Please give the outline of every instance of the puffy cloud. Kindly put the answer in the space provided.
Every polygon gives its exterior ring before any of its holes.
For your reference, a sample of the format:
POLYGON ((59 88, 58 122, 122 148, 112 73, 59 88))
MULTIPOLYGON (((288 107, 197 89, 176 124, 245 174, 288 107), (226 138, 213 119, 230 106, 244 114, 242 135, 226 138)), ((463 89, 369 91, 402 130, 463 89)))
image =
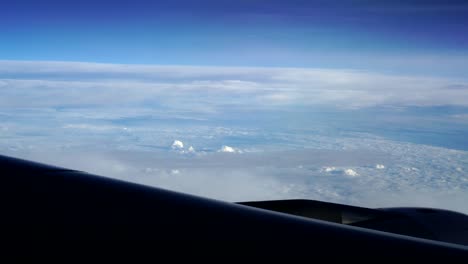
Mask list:
POLYGON ((382 164, 376 164, 375 168, 378 169, 385 169, 385 166, 382 164))
MULTIPOLYGON (((193 146, 189 146, 187 149, 186 147, 182 141, 178 140, 174 140, 171 146, 171 149, 175 151, 176 153, 190 155, 194 156, 194 155, 198 153, 196 152, 194 147, 193 146)), ((199 152, 198 154, 200 154, 199 152)))
POLYGON ((173 144, 171 146, 172 149, 177 150, 181 150, 185 147, 184 146, 183 142, 178 140, 174 140, 173 144))
POLYGON ((359 175, 357 172, 352 169, 348 169, 344 170, 344 173, 348 176, 354 177, 359 175))
POLYGON ((351 169, 346 169, 334 167, 333 166, 331 167, 323 167, 320 172, 324 172, 330 174, 340 175, 344 175, 348 176, 355 177, 359 175, 355 170, 351 169))
POLYGON ((323 170, 321 171, 328 172, 333 172, 337 170, 336 167, 325 167, 321 169, 323 170))
POLYGON ((231 147, 226 145, 223 145, 219 151, 218 149, 218 152, 229 153, 242 153, 242 151, 236 148, 231 147))
POLYGON ((233 153, 235 152, 234 148, 233 148, 229 146, 223 146, 220 150, 220 152, 226 152, 233 153))

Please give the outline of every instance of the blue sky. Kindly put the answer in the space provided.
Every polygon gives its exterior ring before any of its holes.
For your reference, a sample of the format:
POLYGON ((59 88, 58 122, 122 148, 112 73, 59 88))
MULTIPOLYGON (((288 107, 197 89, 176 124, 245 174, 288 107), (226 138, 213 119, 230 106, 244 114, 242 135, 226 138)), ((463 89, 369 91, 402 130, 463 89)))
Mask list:
POLYGON ((174 65, 259 66, 294 67, 349 68, 390 72, 439 75, 463 77, 467 65, 468 51, 468 36, 465 31, 468 24, 468 5, 462 1, 406 1, 402 3, 394 1, 156 1, 19 1, 3 1, 0 10, 0 58, 11 60, 35 60, 84 61, 118 63, 174 65))

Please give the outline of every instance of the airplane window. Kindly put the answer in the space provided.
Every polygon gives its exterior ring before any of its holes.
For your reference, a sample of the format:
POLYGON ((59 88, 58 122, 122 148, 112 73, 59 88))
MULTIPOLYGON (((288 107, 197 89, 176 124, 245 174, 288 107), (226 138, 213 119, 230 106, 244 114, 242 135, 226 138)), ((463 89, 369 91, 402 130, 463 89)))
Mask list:
POLYGON ((110 4, 105 1, 18 1, 5 1, 0 7, 0 155, 17 157, 139 183, 227 201, 244 201, 304 199, 368 207, 389 207, 410 206, 442 208, 468 213, 468 45, 468 4, 463 1, 258 1, 118 0, 110 4))

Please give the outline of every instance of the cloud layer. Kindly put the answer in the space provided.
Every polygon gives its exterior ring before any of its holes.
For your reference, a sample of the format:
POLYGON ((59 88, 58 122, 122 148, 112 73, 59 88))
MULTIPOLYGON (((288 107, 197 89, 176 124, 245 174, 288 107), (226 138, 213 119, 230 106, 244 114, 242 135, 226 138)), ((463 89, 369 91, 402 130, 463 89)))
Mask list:
MULTIPOLYGON (((125 180, 228 201, 239 201, 273 199, 310 199, 372 207, 419 206, 436 207, 455 210, 467 213, 468 208, 466 204, 468 181, 465 171, 468 165, 468 152, 414 144, 394 142, 382 139, 354 138, 321 138, 311 135, 317 144, 314 148, 284 151, 284 146, 278 145, 276 151, 245 152, 238 155, 232 155, 215 151, 198 153, 193 156, 167 149, 153 150, 138 149, 130 150, 125 148, 125 141, 109 149, 100 149, 87 146, 62 148, 39 143, 32 147, 28 144, 19 146, 15 149, 3 150, 4 154, 21 157, 125 180), (385 162, 385 169, 375 168, 379 162, 385 162)), ((0 146, 4 147, 7 143, 0 141, 0 146)))
POLYGON ((454 79, 393 75, 360 71, 331 69, 287 68, 213 67, 128 65, 72 62, 50 62, 0 61, 0 107, 69 107, 92 106, 139 106, 151 104, 169 109, 197 111, 212 111, 235 107, 261 108, 266 107, 282 107, 298 105, 313 106, 329 106, 341 108, 359 108, 385 105, 396 106, 434 106, 441 105, 468 106, 468 90, 463 88, 468 86, 466 81, 454 79))
POLYGON ((295 198, 312 199, 374 207, 385 206, 433 206, 468 212, 466 204, 468 184, 468 152, 419 144, 391 141, 376 132, 401 134, 411 132, 417 140, 432 133, 438 134, 434 138, 457 143, 455 135, 460 134, 465 143, 466 113, 449 109, 468 106, 468 83, 461 80, 415 76, 406 76, 337 69, 204 67, 174 66, 126 65, 71 62, 36 62, 0 61, 0 153, 44 162, 135 182, 231 201, 295 198), (424 112, 435 106, 444 106, 445 116, 439 117, 440 126, 434 125, 434 112, 424 112), (424 113, 410 119, 401 110, 411 106, 422 107, 424 113), (379 110, 365 114, 366 109, 380 109, 384 106, 390 110, 382 122, 379 110), (329 109, 341 109, 341 117, 329 109), (326 110, 313 112, 320 107, 326 110))

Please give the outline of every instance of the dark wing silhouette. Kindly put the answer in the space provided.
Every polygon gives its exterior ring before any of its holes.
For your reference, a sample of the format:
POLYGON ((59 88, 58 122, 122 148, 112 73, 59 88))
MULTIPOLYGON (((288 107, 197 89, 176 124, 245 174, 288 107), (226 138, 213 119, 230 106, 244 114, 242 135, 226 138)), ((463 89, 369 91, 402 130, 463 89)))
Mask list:
POLYGON ((8 157, 0 156, 1 190, 1 236, 4 252, 19 252, 19 256, 27 256, 36 251, 54 254, 58 252, 80 257, 106 252, 106 260, 118 259, 122 253, 131 253, 139 257, 148 257, 153 260, 168 256, 172 258, 188 258, 193 261, 196 256, 214 257, 219 254, 226 256, 220 262, 231 257, 255 254, 270 257, 280 255, 289 257, 307 256, 309 260, 325 256, 327 260, 346 257, 374 260, 376 256, 416 257, 420 260, 431 260, 435 257, 468 257, 465 235, 457 236, 455 230, 466 235, 466 216, 451 212, 426 209, 399 209, 377 210, 313 201, 296 200, 288 201, 249 202, 238 204, 219 201, 93 175, 77 171, 54 167, 8 157), (421 216, 438 216, 426 222, 421 216), (448 232, 441 231, 443 225, 451 225, 448 232), (434 227, 437 218, 440 225, 434 227))

